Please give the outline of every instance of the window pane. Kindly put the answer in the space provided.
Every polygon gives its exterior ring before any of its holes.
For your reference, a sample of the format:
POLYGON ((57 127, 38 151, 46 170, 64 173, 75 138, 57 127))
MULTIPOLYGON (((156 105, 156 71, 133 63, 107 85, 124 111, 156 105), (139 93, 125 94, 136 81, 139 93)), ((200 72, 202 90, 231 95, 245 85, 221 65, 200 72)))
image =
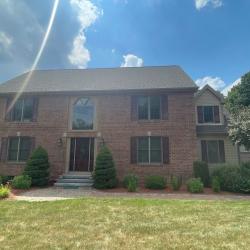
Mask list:
POLYGON ((74 105, 73 114, 73 126, 72 124, 73 129, 80 130, 88 130, 93 129, 94 108, 94 107, 90 100, 86 98, 81 98, 81 99, 77 101, 78 102, 74 105))
POLYGON ((33 98, 26 98, 25 100, 24 98, 24 102, 23 117, 23 121, 31 121, 33 117, 33 98))
POLYGON ((150 119, 160 119, 161 115, 160 114, 161 110, 160 109, 160 98, 161 100, 160 96, 151 96, 150 99, 150 119))
POLYGON ((22 99, 19 99, 19 101, 18 99, 13 107, 12 112, 12 121, 21 121, 22 111, 23 100, 22 99))
POLYGON ((8 155, 8 160, 11 161, 17 161, 18 144, 18 142, 19 139, 17 138, 9 138, 9 142, 8 155))
POLYGON ((138 119, 141 120, 150 118, 148 116, 148 97, 144 97, 146 96, 142 97, 138 97, 138 119))
POLYGON ((208 158, 208 162, 211 163, 219 163, 219 154, 218 141, 207 141, 208 158))
POLYGON ((150 159, 151 163, 161 163, 162 159, 161 141, 161 137, 151 137, 150 140, 150 159))
POLYGON ((29 157, 31 146, 31 142, 30 138, 21 138, 20 141, 19 157, 19 161, 26 161, 29 157))
POLYGON ((204 121, 205 123, 214 122, 213 115, 213 106, 205 106, 203 107, 204 117, 204 121))
POLYGON ((149 163, 149 138, 147 137, 141 137, 139 138, 138 139, 138 162, 141 163, 149 163))

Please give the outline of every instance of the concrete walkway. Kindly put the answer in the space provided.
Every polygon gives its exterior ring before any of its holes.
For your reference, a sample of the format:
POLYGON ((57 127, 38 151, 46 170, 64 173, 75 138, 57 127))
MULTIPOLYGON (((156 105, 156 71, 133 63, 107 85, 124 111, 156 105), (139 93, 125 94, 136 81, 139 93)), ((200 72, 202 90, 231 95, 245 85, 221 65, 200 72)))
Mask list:
POLYGON ((70 199, 74 198, 89 197, 117 197, 140 198, 148 198, 171 199, 183 199, 190 200, 194 199, 199 200, 250 200, 250 195, 244 195, 222 194, 200 194, 178 193, 156 192, 138 193, 116 192, 110 192, 100 191, 93 189, 80 188, 78 189, 67 189, 52 187, 48 187, 50 188, 45 188, 27 191, 15 196, 14 199, 18 200, 33 201, 48 201, 70 199))

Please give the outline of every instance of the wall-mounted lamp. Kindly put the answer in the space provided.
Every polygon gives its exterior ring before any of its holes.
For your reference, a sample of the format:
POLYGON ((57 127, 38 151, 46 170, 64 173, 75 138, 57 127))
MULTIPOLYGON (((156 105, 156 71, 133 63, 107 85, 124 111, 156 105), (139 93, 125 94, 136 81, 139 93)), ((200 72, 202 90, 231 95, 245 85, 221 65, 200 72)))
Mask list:
POLYGON ((99 132, 97 133, 97 137, 99 140, 99 145, 101 146, 105 145, 105 142, 103 137, 102 136, 101 132, 99 132))

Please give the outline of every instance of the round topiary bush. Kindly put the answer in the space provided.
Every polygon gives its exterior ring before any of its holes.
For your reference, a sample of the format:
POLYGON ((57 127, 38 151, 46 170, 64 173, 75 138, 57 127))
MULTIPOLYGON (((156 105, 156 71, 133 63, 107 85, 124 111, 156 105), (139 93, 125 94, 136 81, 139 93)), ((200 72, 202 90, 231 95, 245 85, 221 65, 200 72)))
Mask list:
POLYGON ((40 146, 38 148, 34 150, 30 158, 27 162, 27 164, 24 170, 24 175, 27 175, 31 177, 33 186, 45 186, 48 184, 49 178, 49 167, 48 154, 46 150, 40 146))
POLYGON ((192 178, 188 180, 187 185, 188 191, 192 193, 202 193, 203 191, 204 186, 200 178, 192 178))
POLYGON ((12 187, 16 188, 17 189, 29 189, 31 185, 32 180, 30 179, 32 178, 26 175, 22 175, 20 176, 15 176, 11 183, 12 187))
POLYGON ((107 147, 108 146, 102 146, 96 158, 96 162, 93 177, 94 181, 94 185, 93 186, 98 189, 113 188, 117 186, 116 170, 112 155, 110 151, 107 147))

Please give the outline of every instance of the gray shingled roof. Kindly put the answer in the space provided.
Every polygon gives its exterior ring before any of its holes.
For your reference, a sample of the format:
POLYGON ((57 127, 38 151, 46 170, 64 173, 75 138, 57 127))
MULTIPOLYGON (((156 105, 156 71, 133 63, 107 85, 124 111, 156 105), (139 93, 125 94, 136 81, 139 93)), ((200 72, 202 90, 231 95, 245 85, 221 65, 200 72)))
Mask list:
MULTIPOLYGON (((52 70, 34 70, 30 80, 24 92, 29 93, 61 92, 98 91, 123 90, 159 89, 193 89, 197 87, 192 79, 178 66, 162 66, 158 67, 142 67, 130 68, 80 69, 52 70)), ((25 73, 0 85, 0 94, 13 93, 18 92, 28 73, 25 73)))

